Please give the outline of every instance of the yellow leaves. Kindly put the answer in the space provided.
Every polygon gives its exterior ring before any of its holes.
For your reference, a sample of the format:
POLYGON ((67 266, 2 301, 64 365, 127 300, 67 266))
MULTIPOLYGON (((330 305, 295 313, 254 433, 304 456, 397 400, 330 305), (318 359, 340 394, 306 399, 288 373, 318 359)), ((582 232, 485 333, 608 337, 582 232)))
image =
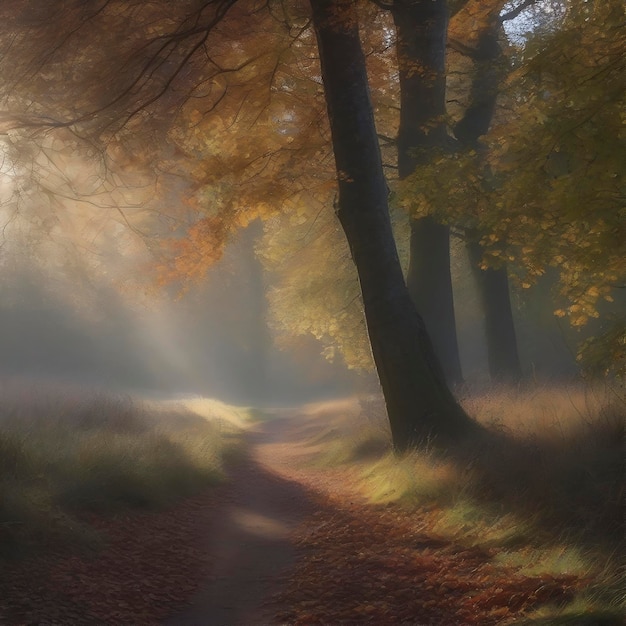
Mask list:
POLYGON ((238 228, 245 228, 254 220, 256 216, 251 213, 253 212, 239 211, 238 210, 233 221, 233 225, 238 228))

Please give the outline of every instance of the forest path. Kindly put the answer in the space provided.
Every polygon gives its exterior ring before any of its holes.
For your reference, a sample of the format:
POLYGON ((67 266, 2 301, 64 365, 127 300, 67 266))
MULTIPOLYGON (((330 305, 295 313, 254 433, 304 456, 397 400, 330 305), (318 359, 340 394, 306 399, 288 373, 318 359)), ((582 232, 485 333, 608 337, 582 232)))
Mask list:
MULTIPOLYGON (((336 625, 485 626, 517 622, 525 612, 542 604, 565 602, 579 583, 575 576, 526 576, 494 562, 495 550, 468 546, 449 537, 437 536, 432 522, 433 506, 411 511, 399 505, 376 506, 366 502, 359 489, 364 467, 355 463, 323 468, 316 461, 328 454, 337 438, 351 434, 364 417, 355 398, 272 412, 269 420, 256 423, 244 434, 248 440, 247 453, 231 466, 229 482, 206 489, 163 510, 128 511, 116 516, 91 516, 87 520, 103 538, 102 547, 86 554, 64 550, 36 555, 0 570, 0 623, 10 625, 116 626, 120 625, 215 626, 332 626, 336 625)), ((578 625, 609 625, 617 621, 574 621, 578 625)))
POLYGON ((229 489, 211 525, 206 548, 214 564, 210 576, 193 599, 188 610, 166 621, 169 626, 226 626, 264 624, 272 621, 272 610, 265 606, 265 601, 280 589, 280 580, 295 562, 295 551, 291 538, 297 526, 315 511, 315 506, 306 488, 290 478, 296 441, 298 437, 298 418, 285 411, 277 411, 274 419, 258 423, 247 435, 248 447, 245 457, 237 461, 230 472, 229 489))
MULTIPOLYGON (((308 408, 290 411, 276 411, 272 420, 250 426, 242 435, 248 440, 247 453, 237 462, 231 462, 229 481, 209 487, 166 508, 125 510, 117 514, 85 513, 77 520, 84 532, 83 546, 73 551, 66 543, 74 538, 63 534, 58 547, 53 543, 41 553, 35 551, 21 560, 0 562, 0 624, 10 626, 59 624, 65 626, 150 626, 159 624, 211 626, 244 624, 250 626, 275 623, 276 603, 272 609, 266 602, 277 592, 284 590, 295 562, 294 530, 307 527, 317 508, 313 491, 295 478, 302 446, 308 445, 302 429, 308 408)), ((204 417, 203 402, 191 411, 204 417)), ((225 431, 232 433, 232 425, 225 424, 225 431)))
POLYGON ((187 611, 166 621, 167 626, 362 625, 488 626, 516 621, 527 611, 542 604, 567 601, 577 583, 574 577, 527 577, 494 562, 495 551, 465 545, 433 533, 427 510, 412 513, 399 506, 374 506, 366 503, 358 489, 359 466, 319 467, 311 463, 361 410, 354 399, 272 412, 271 418, 256 425, 249 433, 249 453, 233 470, 226 500, 220 507, 206 542, 214 568, 187 611))

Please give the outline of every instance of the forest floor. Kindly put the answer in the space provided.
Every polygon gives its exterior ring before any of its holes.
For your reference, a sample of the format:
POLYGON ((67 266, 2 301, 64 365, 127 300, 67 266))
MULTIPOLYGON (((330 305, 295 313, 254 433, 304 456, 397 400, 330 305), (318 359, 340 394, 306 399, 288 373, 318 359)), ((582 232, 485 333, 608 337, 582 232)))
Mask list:
MULTIPOLYGON (((134 513, 106 520, 91 520, 106 539, 106 547, 91 554, 27 559, 4 568, 0 575, 0 590, 4 606, 3 624, 167 624, 171 626, 250 626, 272 624, 482 625, 522 623, 526 613, 541 605, 566 603, 586 581, 577 575, 527 575, 494 560, 496 549, 472 547, 432 532, 427 509, 412 512, 396 504, 372 505, 359 493, 357 468, 353 465, 322 467, 315 461, 327 444, 328 414, 342 410, 341 403, 333 408, 275 411, 249 428, 244 452, 232 463, 228 481, 162 512, 134 513)), ((597 616, 586 621, 549 621, 532 623, 612 624, 617 622, 597 616)))

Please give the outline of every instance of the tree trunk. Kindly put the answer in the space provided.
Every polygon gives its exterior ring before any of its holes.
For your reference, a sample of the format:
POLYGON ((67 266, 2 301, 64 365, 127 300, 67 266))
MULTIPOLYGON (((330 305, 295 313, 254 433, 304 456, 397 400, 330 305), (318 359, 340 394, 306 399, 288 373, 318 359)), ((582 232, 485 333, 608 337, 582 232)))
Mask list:
POLYGON ((395 448, 403 452, 431 436, 453 437, 466 433, 475 426, 456 402, 446 383, 423 323, 412 302, 405 283, 398 257, 388 211, 388 196, 371 104, 364 56, 360 44, 356 12, 353 0, 311 0, 314 25, 317 37, 337 172, 339 192, 338 216, 347 238, 359 277, 371 347, 385 399, 395 448))
POLYGON ((518 382, 522 376, 509 292, 509 283, 506 268, 493 269, 489 268, 482 270, 480 266, 483 254, 482 248, 476 240, 469 240, 467 245, 472 271, 475 278, 485 317, 485 329, 490 377, 495 382, 518 382))
POLYGON ((435 351, 442 364, 445 377, 449 384, 455 385, 463 382, 457 338, 450 263, 450 234, 448 226, 437 223, 431 216, 411 220, 410 249, 409 267, 407 277, 407 285, 414 303, 422 315, 428 332, 432 339, 435 351))
MULTIPOLYGON (((522 374, 510 299, 508 274, 506 267, 481 270, 480 265, 483 254, 478 233, 469 233, 467 247, 473 273, 475 277, 485 317, 485 334, 487 346, 490 376, 493 381, 515 382, 521 380, 522 374)), ((462 146, 476 150, 477 158, 481 155, 479 138, 488 132, 495 109, 502 70, 502 52, 498 42, 499 22, 495 22, 481 35, 473 57, 476 64, 476 69, 470 95, 470 103, 463 117, 455 127, 454 134, 462 146)))
MULTIPOLYGON (((446 90, 445 55, 448 18, 446 0, 394 0, 392 10, 396 30, 401 104, 398 137, 398 171, 400 179, 410 176, 419 164, 427 163, 434 153, 449 147, 450 139, 447 133, 445 96, 446 90)), ((457 338, 450 266, 449 227, 438 223, 431 217, 410 220, 411 235, 409 268, 407 278, 409 292, 422 316, 447 380, 451 385, 463 382, 457 338)))

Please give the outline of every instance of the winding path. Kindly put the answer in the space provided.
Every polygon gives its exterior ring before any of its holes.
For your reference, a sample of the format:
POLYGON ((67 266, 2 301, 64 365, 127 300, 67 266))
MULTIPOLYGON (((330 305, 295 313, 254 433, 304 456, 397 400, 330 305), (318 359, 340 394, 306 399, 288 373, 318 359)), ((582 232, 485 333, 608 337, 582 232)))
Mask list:
POLYGON ((295 530, 315 509, 311 496, 303 486, 284 477, 284 473, 291 463, 286 435, 294 430, 293 418, 281 418, 259 424, 249 435, 249 455, 237 463, 230 475, 231 488, 222 507, 212 525, 206 547, 214 563, 213 571, 193 600, 188 610, 167 620, 167 626, 246 626, 269 623, 274 612, 268 602, 281 588, 281 584, 295 562, 295 553, 291 538, 295 530))
POLYGON ((267 626, 360 625, 393 626, 493 626, 514 621, 539 604, 565 602, 579 583, 574 576, 527 577, 493 562, 494 550, 465 546, 449 538, 434 535, 428 509, 411 513, 397 506, 377 507, 366 504, 358 494, 356 468, 318 469, 310 463, 344 428, 353 427, 358 405, 355 399, 274 412, 271 419, 257 424, 247 432, 247 453, 232 465, 229 481, 160 512, 144 512, 92 521, 106 539, 106 548, 91 557, 61 553, 27 560, 0 571, 0 623, 9 625, 112 626, 267 626))

